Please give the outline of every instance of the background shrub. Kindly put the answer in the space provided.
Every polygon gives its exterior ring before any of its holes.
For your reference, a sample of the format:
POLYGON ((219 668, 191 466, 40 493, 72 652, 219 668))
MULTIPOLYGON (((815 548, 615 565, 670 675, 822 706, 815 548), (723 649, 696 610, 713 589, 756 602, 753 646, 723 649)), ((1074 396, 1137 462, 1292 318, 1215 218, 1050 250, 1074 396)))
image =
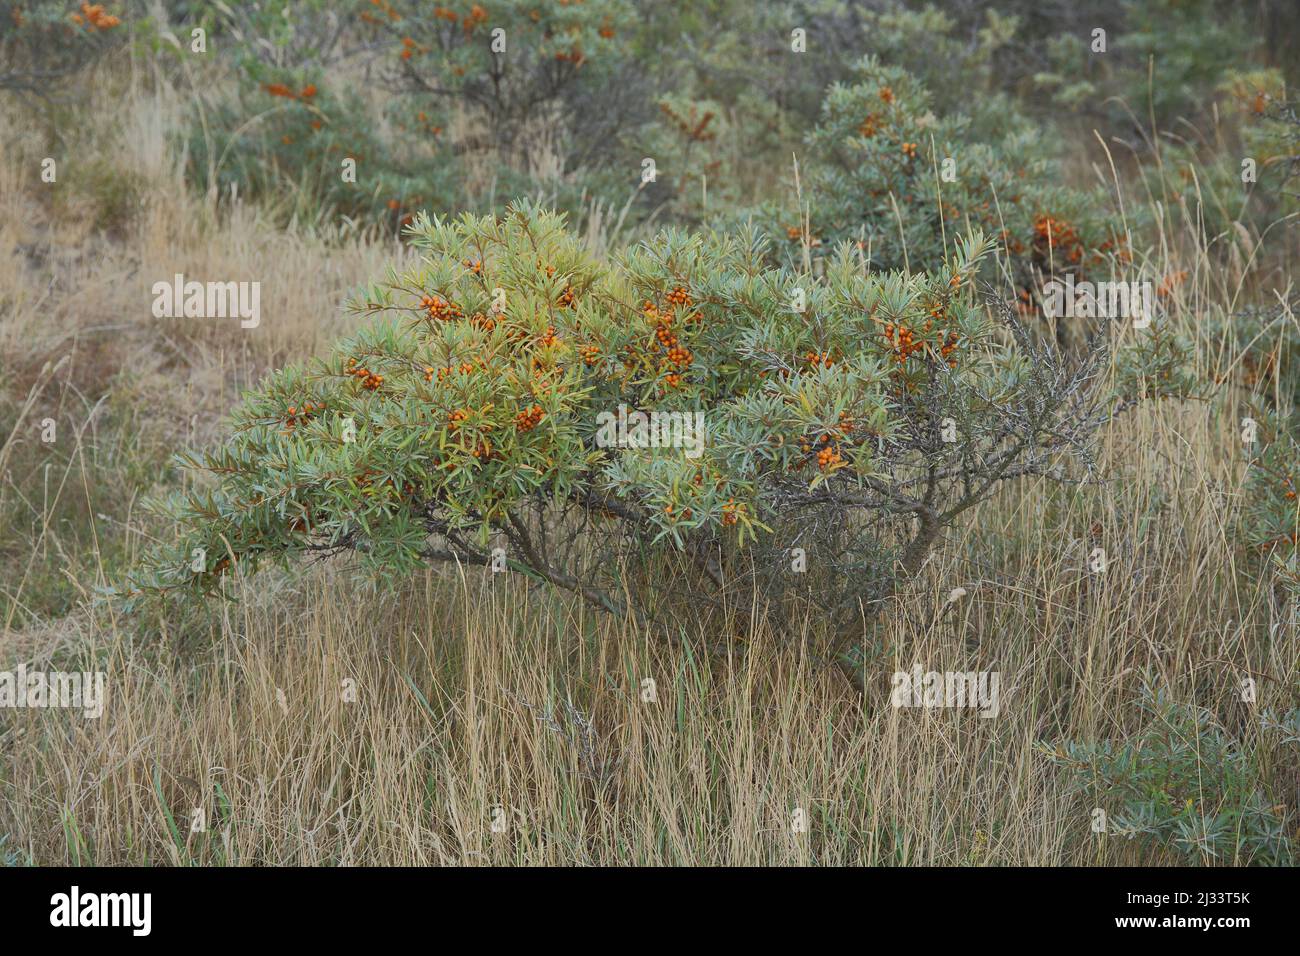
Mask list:
POLYGON ((1294 848, 1262 785, 1259 767, 1207 709, 1175 701, 1162 688, 1147 683, 1138 704, 1146 720, 1133 736, 1120 742, 1074 743, 1047 749, 1053 760, 1073 771, 1075 789, 1090 795, 1107 814, 1107 832, 1115 836, 1145 839, 1181 854, 1188 862, 1206 864, 1293 864, 1294 848))

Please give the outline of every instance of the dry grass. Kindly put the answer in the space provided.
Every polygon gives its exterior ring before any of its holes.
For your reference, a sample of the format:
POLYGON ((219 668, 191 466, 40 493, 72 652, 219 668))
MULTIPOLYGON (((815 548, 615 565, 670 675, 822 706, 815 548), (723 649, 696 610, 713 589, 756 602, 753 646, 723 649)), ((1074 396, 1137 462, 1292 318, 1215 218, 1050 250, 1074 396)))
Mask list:
MULTIPOLYGON (((730 661, 694 657, 584 609, 480 571, 427 575, 396 594, 367 595, 334 570, 240 584, 240 598, 184 640, 162 623, 134 632, 105 615, 79 615, 74 636, 58 628, 6 638, 38 663, 108 671, 109 710, 96 722, 66 711, 17 712, 8 724, 0 827, 39 863, 702 864, 1110 864, 1163 861, 1140 844, 1095 838, 1088 832, 1088 802, 1070 797, 1035 742, 1117 736, 1129 729, 1140 672, 1155 671, 1179 694, 1207 697, 1229 713, 1240 676, 1259 675, 1262 707, 1286 697, 1276 678, 1296 672, 1300 644, 1262 592, 1229 587, 1236 555, 1223 519, 1211 437, 1188 415, 1155 415, 1120 438, 1148 448, 1150 458, 1181 456, 1186 466, 1147 473, 1164 479, 1127 486, 1126 498, 1147 525, 1124 524, 1108 495, 1056 505, 1031 485, 1009 494, 963 534, 997 572, 963 558, 959 541, 946 548, 884 626, 885 655, 872 665, 865 702, 799 648, 818 635, 753 629, 730 661), (1003 675, 1001 714, 990 720, 969 711, 905 711, 888 706, 889 674, 916 664, 935 670, 994 669, 1003 675), (1088 528, 1096 514, 1115 542, 1104 579, 1081 571, 1084 548, 1067 531, 1088 528), (206 813, 208 832, 190 834, 186 821, 197 807, 206 813), (790 832, 795 807, 808 813, 810 833, 790 832), (969 595, 945 611, 943 597, 960 583, 969 595), (509 829, 492 833, 493 807, 501 807, 509 829), (644 679, 655 681, 656 701, 642 700, 644 679)), ((1237 704, 1238 731, 1253 746, 1252 723, 1237 704)))
MULTIPOLYGON (((1105 483, 1073 492, 1021 482, 954 532, 883 621, 863 700, 806 648, 825 640, 812 618, 791 634, 754 622, 726 659, 700 657, 525 583, 476 571, 433 571, 395 592, 367 593, 339 565, 236 581, 234 600, 202 619, 119 620, 111 607, 89 607, 93 586, 142 548, 151 529, 135 517, 135 498, 159 479, 167 452, 213 440, 221 412, 266 369, 314 353, 347 325, 337 307, 343 292, 397 254, 390 242, 277 232, 246 206, 217 214, 184 188, 164 138, 177 106, 165 92, 127 91, 135 129, 88 131, 103 163, 148 171, 110 242, 85 225, 105 204, 85 169, 69 162, 58 199, 41 191, 28 151, 0 155, 0 346, 6 377, 0 516, 14 518, 0 539, 0 665, 107 671, 108 709, 98 721, 64 710, 0 711, 0 834, 19 859, 44 864, 1073 864, 1180 863, 1173 853, 1089 833, 1090 799, 1067 793, 1067 780, 1035 744, 1124 736, 1135 728, 1134 698, 1143 674, 1160 677, 1175 695, 1211 706, 1259 762, 1290 831, 1300 823, 1300 774, 1276 755, 1236 692, 1243 676, 1257 677, 1261 708, 1288 709, 1300 660, 1296 621, 1254 576, 1233 525, 1243 472, 1234 395, 1203 404, 1157 405, 1106 435, 1105 483), (262 328, 158 322, 149 315, 148 283, 180 269, 188 276, 257 277, 264 287, 262 328), (1002 674, 1001 714, 889 707, 890 674, 916 665, 935 671, 996 670, 1002 674), (40 445, 35 421, 51 415, 66 429, 54 447, 40 445), (1104 541, 1109 563, 1105 575, 1089 574, 1085 560, 1104 541), (808 833, 791 832, 796 808, 807 814, 808 833), (79 609, 55 617, 49 609, 71 600, 79 609), (207 829, 190 832, 196 808, 207 829)), ((1193 273, 1179 307, 1192 319, 1234 298, 1204 251, 1167 244, 1146 268, 1193 273)))

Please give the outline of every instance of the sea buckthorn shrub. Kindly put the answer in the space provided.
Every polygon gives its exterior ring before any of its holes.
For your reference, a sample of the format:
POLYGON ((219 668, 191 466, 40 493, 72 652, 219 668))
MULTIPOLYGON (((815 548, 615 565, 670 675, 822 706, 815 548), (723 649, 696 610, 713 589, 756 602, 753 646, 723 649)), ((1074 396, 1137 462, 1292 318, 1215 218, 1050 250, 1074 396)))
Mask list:
POLYGON ((83 69, 101 55, 125 41, 127 31, 122 28, 127 3, 70 3, 57 0, 0 0, 0 89, 26 94, 48 95, 60 81, 83 69))
POLYGON ((1249 305, 1225 316, 1207 322, 1207 339, 1215 354, 1231 359, 1229 370, 1219 375, 1216 384, 1226 384, 1243 389, 1264 407, 1284 415, 1300 407, 1300 331, 1294 323, 1295 310, 1300 304, 1294 299, 1273 305, 1249 305))
POLYGON ((847 620, 875 610, 893 591, 895 575, 915 572, 947 527, 1013 477, 1090 471, 1089 439, 1130 401, 1104 382, 1114 343, 1100 338, 1085 355, 1066 356, 1030 334, 1001 302, 990 303, 972 284, 990 243, 973 235, 933 274, 867 273, 846 245, 818 276, 773 266, 757 231, 707 235, 667 231, 610 263, 593 260, 557 215, 520 203, 498 218, 416 219, 409 233, 424 260, 365 288, 355 306, 373 320, 324 359, 276 372, 244 398, 219 449, 181 459, 201 480, 162 510, 176 522, 176 544, 157 553, 125 586, 127 594, 214 593, 231 570, 250 572, 269 558, 293 564, 305 555, 355 552, 362 566, 395 575, 438 560, 508 568, 573 591, 600 608, 657 622, 700 614, 734 588, 817 589, 829 613, 847 620), (651 412, 674 446, 621 439, 615 420, 651 412), (791 549, 804 548, 811 576, 791 572, 791 549))
MULTIPOLYGON (((1132 735, 1116 740, 1039 745, 1051 761, 1067 770, 1071 790, 1086 795, 1090 806, 1105 811, 1107 835, 1135 838, 1175 852, 1191 863, 1235 865, 1257 864, 1288 865, 1295 863, 1295 848, 1288 834, 1279 794, 1267 794, 1256 751, 1233 736, 1209 709, 1177 700, 1155 681, 1145 680, 1137 703, 1144 721, 1132 735)), ((1264 728, 1278 734, 1280 747, 1294 747, 1295 713, 1264 728)))
POLYGON ((628 48, 636 21, 623 0, 594 0, 541 4, 509 0, 492 4, 358 2, 338 8, 273 1, 233 8, 215 4, 214 27, 232 37, 241 92, 195 120, 188 136, 191 179, 224 195, 235 184, 243 194, 263 196, 308 219, 341 215, 368 223, 408 224, 414 208, 475 211, 511 195, 544 196, 548 202, 573 213, 594 196, 625 199, 635 188, 639 168, 620 140, 622 129, 652 115, 645 82, 633 83, 628 48), (356 183, 344 181, 339 166, 344 159, 356 160, 356 183))
POLYGON ((658 104, 659 120, 644 133, 645 153, 655 161, 658 186, 650 200, 662 202, 671 221, 679 225, 697 225, 709 218, 709 209, 732 209, 739 199, 739 177, 735 168, 734 145, 738 134, 721 104, 711 100, 698 100, 674 94, 662 98, 658 104))
POLYGON ((1288 184, 1296 168, 1294 133, 1289 138, 1286 118, 1290 110, 1281 73, 1275 70, 1228 71, 1216 91, 1207 96, 1205 110, 1214 116, 1213 130, 1188 136, 1162 137, 1158 154, 1136 167, 1137 189, 1161 200, 1164 230, 1194 236, 1217 261, 1248 261, 1267 235, 1283 239, 1295 226, 1284 218, 1296 210, 1295 194, 1288 184))
MULTIPOLYGON (((626 201, 638 185, 640 154, 629 148, 627 140, 653 118, 658 78, 664 71, 656 51, 640 50, 643 18, 628 0, 500 0, 490 3, 466 2, 429 3, 418 0, 373 0, 360 16, 383 50, 375 65, 378 80, 413 112, 421 111, 450 146, 465 172, 462 182, 471 200, 456 207, 483 210, 504 197, 529 196, 574 215, 595 199, 609 205, 626 201)), ((642 216, 648 204, 638 203, 634 213, 642 216)))
POLYGON ((1108 216, 1106 198, 1070 189, 1033 132, 1021 128, 993 146, 968 137, 968 119, 960 114, 935 116, 927 89, 906 70, 867 58, 860 64, 856 83, 833 86, 826 94, 820 122, 808 138, 808 157, 799 190, 789 189, 786 207, 770 212, 779 220, 771 227, 785 238, 792 256, 806 248, 827 249, 842 241, 852 241, 876 268, 930 270, 942 263, 955 238, 974 228, 996 238, 998 264, 1022 290, 1027 305, 1046 275, 1074 274, 1077 278, 1106 277, 1129 261, 1128 240, 1119 223, 1108 216), (944 161, 952 158, 955 182, 942 181, 944 161))
POLYGON ((1176 129, 1179 121, 1198 119, 1224 77, 1244 64, 1259 61, 1259 32, 1251 29, 1243 7, 1211 0, 1125 0, 1119 6, 1056 35, 1041 47, 1040 61, 1032 78, 1037 88, 1048 93, 1063 110, 1083 110, 1091 122, 1108 124, 1112 129, 1134 131, 1154 122, 1158 129, 1176 129), (1106 53, 1092 52, 1094 28, 1106 28, 1106 53))
POLYGON ((771 186, 791 164, 791 145, 800 141, 815 124, 823 93, 832 83, 848 79, 872 36, 867 27, 869 13, 861 4, 835 0, 819 2, 814 13, 798 2, 751 3, 746 0, 716 0, 707 5, 682 4, 655 10, 653 26, 635 47, 640 67, 666 72, 658 87, 655 122, 635 139, 645 147, 641 155, 655 158, 663 188, 645 191, 652 204, 668 201, 666 212, 678 223, 693 223, 723 211, 729 202, 755 202, 755 195, 771 186), (793 47, 802 40, 806 53, 795 52, 793 47))
POLYGON ((189 128, 186 149, 189 180, 218 196, 237 195, 261 201, 284 218, 313 223, 340 215, 365 225, 384 224, 394 228, 409 224, 416 208, 445 208, 455 204, 460 193, 457 162, 448 146, 439 142, 437 131, 418 112, 408 124, 397 120, 381 135, 366 106, 355 96, 332 91, 319 71, 274 69, 253 63, 245 65, 245 87, 232 99, 216 104, 209 114, 189 128), (355 175, 344 176, 345 160, 355 164, 355 175))
POLYGON ((1239 117, 1244 117, 1241 133, 1245 154, 1257 160, 1260 182, 1271 192, 1287 203, 1283 208, 1289 212, 1296 208, 1295 180, 1300 174, 1300 120, 1293 99, 1288 97, 1285 78, 1280 71, 1272 69, 1230 73, 1221 88, 1223 99, 1236 107, 1239 117))
POLYGON ((931 95, 933 108, 940 113, 964 112, 970 117, 972 134, 1004 136, 1009 121, 1017 121, 1021 105, 1008 95, 1016 81, 1008 68, 1018 46, 1025 43, 1023 17, 980 5, 967 10, 943 9, 930 3, 921 7, 899 4, 885 4, 881 10, 864 10, 863 50, 885 63, 904 64, 931 95))

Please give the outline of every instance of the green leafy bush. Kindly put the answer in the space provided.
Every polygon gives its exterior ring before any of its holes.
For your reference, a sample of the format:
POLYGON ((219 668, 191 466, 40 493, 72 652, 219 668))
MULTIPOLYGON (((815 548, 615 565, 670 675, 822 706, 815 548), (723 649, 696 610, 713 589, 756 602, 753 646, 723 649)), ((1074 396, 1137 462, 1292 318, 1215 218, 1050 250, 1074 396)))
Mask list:
POLYGON ((4 0, 0 5, 0 89, 34 95, 47 95, 62 81, 79 71, 109 50, 123 43, 126 32, 122 27, 123 3, 74 4, 52 0, 4 0))
POLYGON ((629 58, 629 35, 636 27, 635 11, 623 0, 589 0, 543 4, 528 0, 502 0, 489 4, 433 4, 396 0, 377 4, 380 14, 362 14, 393 46, 383 69, 388 87, 427 99, 429 114, 445 127, 454 109, 463 110, 472 129, 460 146, 486 155, 508 169, 543 177, 609 161, 617 152, 617 134, 631 118, 646 116, 654 104, 645 102, 644 83, 629 82, 635 69, 629 58))
POLYGON ((1073 29, 1060 30, 1046 45, 1046 62, 1032 76, 1039 89, 1047 91, 1062 108, 1083 113, 1092 123, 1109 123, 1113 129, 1132 132, 1153 122, 1158 129, 1174 129, 1180 119, 1196 121, 1205 115, 1204 109, 1227 74, 1254 60, 1261 44, 1248 28, 1242 8, 1212 0, 1128 0, 1116 5, 1104 5, 1085 20, 1074 20, 1073 29), (1105 29, 1105 51, 1093 48, 1101 39, 1093 35, 1095 29, 1105 29))
POLYGON ((251 571, 268 558, 292 564, 309 555, 356 551, 363 566, 392 575, 438 560, 515 570, 573 591, 600 608, 655 620, 700 613, 713 591, 739 584, 802 590, 817 576, 791 573, 790 549, 800 546, 825 585, 819 600, 838 621, 874 611, 893 591, 897 575, 914 573, 946 527, 1012 477, 1064 474, 1072 458, 1090 467, 1089 440, 1127 401, 1104 382, 1111 344, 1101 338, 1082 356, 1066 357, 974 293, 973 278, 990 245, 972 236, 936 274, 865 273, 851 248, 842 248, 820 277, 771 266, 757 233, 701 236, 669 231, 609 264, 593 260, 554 214, 519 205, 498 218, 417 219, 410 233, 424 260, 367 288, 357 307, 376 318, 321 362, 277 372, 244 398, 223 447, 182 461, 206 480, 165 510, 177 523, 177 545, 160 551, 126 588, 129 593, 216 593, 230 570, 251 571), (643 592, 626 571, 647 555, 674 563, 680 574, 652 576, 643 592))
POLYGON ((225 195, 232 186, 310 220, 340 215, 370 223, 408 224, 415 210, 487 210, 499 196, 533 195, 575 212, 594 195, 609 199, 632 192, 639 169, 618 138, 625 125, 642 123, 653 108, 640 84, 629 83, 628 32, 634 21, 622 0, 542 5, 518 0, 490 4, 362 3, 334 10, 325 5, 276 2, 233 7, 215 3, 214 27, 234 37, 240 93, 195 119, 188 140, 192 179, 225 195), (355 182, 340 175, 343 160, 356 161, 355 182))
POLYGON ((821 121, 808 139, 808 158, 800 190, 788 191, 793 200, 802 192, 806 211, 788 202, 771 228, 787 237, 793 251, 808 245, 825 249, 845 240, 854 242, 876 268, 936 269, 951 251, 956 238, 975 228, 1000 239, 999 258, 1029 301, 1044 275, 1106 275, 1129 260, 1127 238, 1109 218, 1105 198, 1070 189, 1033 132, 1013 132, 994 146, 967 137, 968 119, 960 114, 939 117, 931 110, 929 92, 906 70, 867 59, 860 64, 856 83, 831 87, 823 104, 821 121))
POLYGON ((1191 862, 1233 864, 1293 862, 1293 848, 1280 818, 1263 790, 1260 773, 1250 753, 1219 724, 1209 710, 1173 700, 1163 688, 1146 683, 1138 703, 1145 720, 1138 733, 1120 742, 1074 743, 1042 748, 1055 763, 1071 771, 1071 789, 1090 795, 1108 815, 1106 832, 1113 837, 1140 838, 1181 853, 1191 862))
POLYGON ((1283 617, 1294 624, 1297 619, 1295 610, 1300 599, 1300 442, 1296 441, 1294 425, 1284 427, 1294 417, 1268 409, 1252 409, 1242 424, 1254 428, 1249 471, 1243 492, 1243 531, 1246 543, 1252 553, 1268 565, 1291 612, 1283 617))
POLYGON ((190 179, 223 196, 235 192, 308 222, 339 215, 364 223, 385 222, 394 227, 411 222, 414 208, 446 208, 456 203, 459 192, 458 167, 449 150, 437 142, 437 130, 418 113, 410 125, 394 127, 381 136, 358 97, 335 93, 308 78, 310 74, 275 71, 253 65, 248 77, 264 79, 237 99, 219 104, 204 120, 191 126, 187 150, 190 179))

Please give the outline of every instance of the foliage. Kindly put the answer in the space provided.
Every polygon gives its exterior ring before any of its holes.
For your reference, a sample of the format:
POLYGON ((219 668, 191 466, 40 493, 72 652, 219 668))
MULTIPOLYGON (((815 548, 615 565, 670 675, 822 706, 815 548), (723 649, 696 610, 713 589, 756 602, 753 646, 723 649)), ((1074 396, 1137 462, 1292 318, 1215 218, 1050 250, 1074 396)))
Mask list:
POLYGON ((1297 566, 1300 549, 1300 447, 1295 437, 1296 427, 1284 427, 1287 421, 1284 415, 1268 409, 1250 409, 1250 415, 1242 423, 1254 422, 1256 426, 1247 480, 1243 492, 1243 532, 1247 547, 1270 562, 1276 578, 1293 605, 1300 596, 1300 577, 1297 566))
POLYGON ((1128 263, 1127 237, 1107 220, 1105 199, 1065 187, 1063 177, 1031 131, 1012 132, 995 146, 968 137, 969 119, 959 114, 937 117, 930 107, 929 91, 906 70, 867 59, 860 64, 855 84, 833 86, 826 95, 821 121, 809 137, 803 190, 790 190, 791 196, 806 193, 807 211, 784 206, 777 227, 797 252, 805 245, 825 250, 844 240, 853 241, 876 268, 933 270, 949 255, 956 237, 975 228, 1000 239, 999 260, 1028 299, 1043 277, 1071 272, 1080 280, 1128 263))
POLYGON ((336 93, 310 80, 308 73, 291 73, 249 65, 250 79, 265 78, 238 98, 221 104, 189 130, 190 176, 218 195, 238 194, 283 207, 308 221, 327 215, 340 215, 367 223, 386 222, 394 226, 410 222, 413 208, 450 208, 458 197, 457 167, 424 114, 416 114, 408 127, 396 124, 388 136, 378 135, 365 107, 356 96, 336 93))
POLYGON ((122 17, 124 4, 82 3, 78 6, 56 0, 3 0, 0 4, 0 89, 26 94, 48 95, 56 86, 123 41, 125 34, 122 17))
POLYGON ((1216 720, 1209 710, 1176 701, 1161 687, 1146 683, 1137 703, 1145 719, 1142 727, 1131 737, 1119 742, 1075 743, 1041 747, 1051 760, 1071 771, 1071 788, 1094 797, 1108 814, 1107 833, 1113 837, 1140 838, 1181 853, 1189 862, 1235 864, 1293 862, 1293 850, 1284 825, 1263 790, 1258 766, 1247 751, 1216 720))
POLYGON ((630 83, 635 68, 628 59, 628 36, 636 21, 632 7, 623 0, 588 0, 541 5, 532 0, 502 0, 487 7, 474 2, 465 9, 380 0, 377 14, 361 14, 391 45, 391 60, 383 66, 389 88, 417 94, 440 124, 449 124, 453 109, 465 110, 476 141, 460 144, 495 158, 506 168, 539 176, 556 175, 578 166, 608 163, 619 132, 628 119, 648 112, 643 83, 630 83))
POLYGON ((167 508, 179 533, 126 588, 134 598, 146 592, 215 593, 232 568, 250 572, 268 558, 293 564, 308 556, 354 551, 371 570, 401 575, 429 560, 507 567, 578 593, 599 608, 651 618, 699 611, 714 588, 741 578, 740 557, 788 572, 793 545, 808 547, 808 564, 832 571, 821 601, 846 618, 876 609, 895 587, 894 568, 913 574, 948 525, 1012 478, 1039 474, 1064 480, 1071 459, 1093 472, 1089 444, 1097 429, 1131 402, 1105 383, 1113 342, 1100 336, 1082 356, 1067 357, 1023 328, 1012 311, 977 297, 972 283, 990 244, 971 236, 936 274, 865 273, 853 249, 842 247, 820 277, 770 265, 757 233, 701 236, 669 231, 609 264, 593 261, 555 215, 520 204, 499 218, 417 219, 410 233, 424 260, 367 288, 358 306, 375 320, 322 361, 273 373, 235 412, 226 444, 182 463, 209 480, 167 508), (618 572, 646 553, 674 556, 699 570, 693 581, 675 579, 668 595, 632 593, 618 572), (668 447, 616 431, 619 415, 679 413, 668 447), (795 536, 814 526, 838 529, 824 552, 795 536))
POLYGON ((1054 36, 1045 45, 1047 63, 1040 65, 1032 77, 1037 88, 1049 93, 1057 106, 1131 133, 1153 123, 1157 129, 1173 129, 1179 120, 1196 120, 1226 74, 1251 61, 1260 44, 1248 29, 1240 7, 1211 0, 1126 0, 1118 5, 1103 5, 1089 18, 1054 36), (1095 31, 1105 30, 1105 50, 1100 49, 1101 38, 1095 31))
POLYGON ((210 117, 197 117, 189 135, 192 177, 225 195, 233 184, 250 196, 293 196, 292 211, 309 219, 338 214, 363 221, 407 225, 414 210, 485 209, 503 197, 534 195, 574 212, 593 194, 609 198, 632 192, 638 168, 619 142, 620 130, 649 113, 641 84, 630 83, 625 32, 632 17, 622 0, 545 5, 515 0, 486 7, 377 2, 343 6, 276 2, 233 7, 215 3, 217 27, 237 39, 240 96, 217 102, 210 117), (343 159, 356 160, 356 183, 340 176, 343 159), (366 81, 364 94, 354 89, 357 70, 366 81), (378 91, 385 93, 378 109, 374 102, 378 91))

